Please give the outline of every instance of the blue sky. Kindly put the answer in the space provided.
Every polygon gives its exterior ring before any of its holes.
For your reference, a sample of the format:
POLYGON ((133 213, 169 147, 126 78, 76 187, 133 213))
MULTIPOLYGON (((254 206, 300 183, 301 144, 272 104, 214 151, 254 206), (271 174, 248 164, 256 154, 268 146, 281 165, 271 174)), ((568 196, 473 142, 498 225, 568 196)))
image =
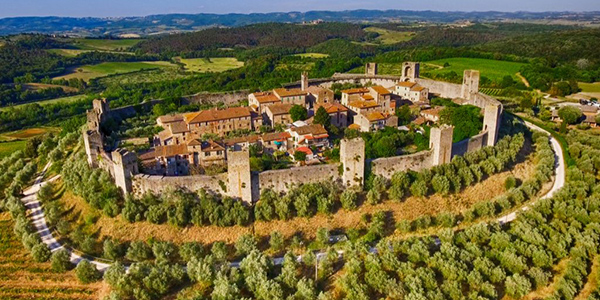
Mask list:
POLYGON ((0 0, 0 17, 25 16, 64 16, 83 17, 87 16, 100 17, 129 16, 140 16, 152 14, 185 13, 231 13, 276 12, 322 10, 387 9, 422 10, 451 11, 487 11, 491 10, 502 11, 600 11, 600 0, 370 0, 257 0, 253 1, 247 0, 0 0))

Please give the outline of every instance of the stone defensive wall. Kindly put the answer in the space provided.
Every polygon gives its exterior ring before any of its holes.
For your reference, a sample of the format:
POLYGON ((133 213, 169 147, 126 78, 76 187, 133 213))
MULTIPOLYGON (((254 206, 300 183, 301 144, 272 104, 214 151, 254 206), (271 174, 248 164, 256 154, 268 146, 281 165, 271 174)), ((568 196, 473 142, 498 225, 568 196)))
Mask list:
POLYGON ((341 179, 339 168, 340 164, 327 164, 323 165, 319 165, 300 167, 296 167, 288 169, 265 171, 258 174, 258 186, 261 192, 266 189, 271 189, 277 192, 285 192, 290 189, 293 185, 299 185, 319 181, 326 181, 339 182, 341 179))
POLYGON ((213 93, 205 93, 207 92, 182 97, 185 104, 215 104, 221 102, 225 103, 223 105, 229 106, 237 104, 240 100, 244 100, 248 99, 248 95, 250 94, 250 90, 242 90, 240 91, 225 92, 213 93))
MULTIPOLYGON (((310 79, 308 85, 330 87, 336 83, 372 84, 390 87, 401 81, 413 81, 429 89, 429 93, 436 96, 454 99, 458 99, 461 104, 471 104, 481 108, 484 116, 483 127, 479 134, 459 142, 452 143, 453 128, 449 126, 432 127, 430 136, 429 149, 414 154, 368 160, 365 156, 365 142, 360 138, 349 140, 342 140, 340 150, 340 163, 298 167, 289 169, 258 172, 251 172, 249 154, 247 150, 239 151, 228 150, 227 157, 228 172, 213 176, 202 175, 184 176, 163 176, 140 174, 137 168, 137 158, 135 154, 119 149, 110 153, 102 151, 102 136, 98 129, 101 122, 107 118, 128 118, 157 104, 162 100, 155 100, 136 105, 110 110, 106 102, 94 102, 94 111, 88 112, 88 128, 94 128, 83 133, 89 162, 92 167, 99 167, 108 171, 125 193, 140 195, 147 192, 161 193, 169 189, 182 188, 192 191, 204 189, 209 192, 227 195, 251 203, 256 202, 264 189, 272 189, 277 192, 285 192, 295 185, 326 181, 340 182, 343 186, 363 185, 368 169, 373 174, 391 178, 394 173, 405 170, 418 171, 449 162, 453 156, 468 153, 496 143, 503 108, 501 103, 492 97, 479 93, 479 71, 465 70, 463 85, 418 78, 418 63, 405 63, 403 76, 392 76, 369 74, 336 74, 330 78, 310 79)), ((248 97, 248 90, 224 93, 201 93, 183 98, 185 103, 213 103, 222 102, 228 106, 248 97)), ((289 88, 301 87, 300 81, 285 86, 289 88)))
POLYGON ((192 191, 197 191, 203 189, 210 193, 217 194, 227 194, 226 188, 226 184, 228 180, 226 172, 212 176, 204 175, 176 176, 167 176, 155 175, 137 174, 132 177, 132 183, 134 194, 140 196, 147 192, 152 192, 155 194, 159 194, 169 189, 178 189, 176 188, 186 189, 192 191))
POLYGON ((431 156, 433 152, 429 150, 425 150, 414 154, 397 156, 391 157, 374 159, 370 161, 371 172, 376 175, 391 179, 393 174, 401 170, 406 170, 419 171, 425 169, 431 168, 432 164, 431 156))

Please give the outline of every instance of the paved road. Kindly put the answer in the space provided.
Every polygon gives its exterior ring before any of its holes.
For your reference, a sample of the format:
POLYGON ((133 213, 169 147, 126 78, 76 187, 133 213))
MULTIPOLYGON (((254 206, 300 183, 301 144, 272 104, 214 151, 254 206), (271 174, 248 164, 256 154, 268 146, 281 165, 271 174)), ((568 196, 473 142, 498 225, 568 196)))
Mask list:
MULTIPOLYGON (((88 257, 83 257, 66 248, 55 239, 47 226, 44 213, 40 203, 37 199, 37 193, 41 187, 48 182, 58 179, 58 175, 42 183, 43 176, 50 165, 49 163, 36 179, 35 184, 24 192, 25 196, 22 200, 26 205, 29 213, 28 216, 38 231, 43 242, 48 245, 52 252, 65 248, 71 253, 71 261, 75 264, 79 263, 82 259, 87 259, 101 271, 105 270, 111 265, 88 257)), ((550 137, 551 146, 555 154, 555 181, 550 191, 540 198, 542 199, 549 198, 565 184, 565 173, 564 156, 560 144, 545 130, 529 122, 525 122, 526 126, 535 130, 547 133, 550 137)), ((502 224, 512 222, 517 218, 518 211, 507 214, 496 220, 502 224)), ((325 258, 326 254, 325 252, 316 253, 317 262, 325 258)), ((272 258, 275 265, 279 265, 283 263, 283 257, 272 258)), ((240 261, 231 262, 231 267, 239 267, 240 261)), ((375 253, 377 250, 371 247, 370 252, 375 253)), ((339 256, 343 255, 344 251, 337 251, 339 256)), ((521 210, 527 210, 530 206, 524 206, 521 210)), ((300 255, 296 260, 301 261, 302 257, 300 255)))
MULTIPOLYGON (((50 165, 50 163, 45 166, 45 167, 41 174, 37 177, 33 186, 24 191, 24 196, 22 199, 28 210, 28 217, 37 230, 37 232, 40 236, 41 240, 49 247, 52 252, 62 249, 67 249, 70 253, 71 262, 77 264, 84 258, 67 248, 66 248, 57 241, 48 227, 45 219, 45 215, 40 203, 37 199, 37 193, 42 186, 59 178, 58 175, 46 181, 42 182, 44 176, 46 171, 50 165)), ((96 266, 98 270, 103 271, 111 265, 91 259, 88 260, 96 266)))

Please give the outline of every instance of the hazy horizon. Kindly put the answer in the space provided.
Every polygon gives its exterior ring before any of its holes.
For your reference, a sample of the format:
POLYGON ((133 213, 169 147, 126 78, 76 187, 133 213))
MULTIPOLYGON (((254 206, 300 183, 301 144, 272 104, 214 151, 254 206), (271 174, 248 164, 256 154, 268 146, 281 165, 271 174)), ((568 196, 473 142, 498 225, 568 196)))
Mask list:
POLYGON ((279 0, 248 1, 238 0, 206 1, 188 0, 174 0, 167 2, 159 0, 105 0, 101 1, 69 0, 26 0, 14 1, 0 0, 3 8, 0 12, 0 18, 15 17, 39 16, 76 17, 134 17, 164 14, 193 14, 206 13, 223 14, 234 13, 247 14, 254 13, 324 11, 340 11, 364 9, 371 10, 398 10, 454 12, 484 12, 488 11, 511 12, 523 11, 528 12, 561 12, 566 11, 577 12, 600 11, 600 0, 575 0, 567 2, 563 0, 532 0, 528 1, 516 0, 495 1, 459 0, 434 0, 418 2, 410 1, 393 1, 381 0, 367 1, 351 0, 347 1, 337 0, 328 1, 310 0, 300 1, 279 0))

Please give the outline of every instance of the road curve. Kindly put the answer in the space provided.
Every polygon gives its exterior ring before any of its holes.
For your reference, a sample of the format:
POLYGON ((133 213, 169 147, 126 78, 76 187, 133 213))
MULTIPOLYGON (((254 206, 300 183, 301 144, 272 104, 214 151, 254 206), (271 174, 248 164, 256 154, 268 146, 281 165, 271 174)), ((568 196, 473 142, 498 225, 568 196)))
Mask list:
MULTIPOLYGON (((24 191, 24 196, 22 199, 28 210, 28 217, 35 227, 42 240, 50 249, 53 252, 63 249, 67 249, 70 253, 71 263, 78 264, 81 260, 86 259, 96 266, 99 271, 104 271, 111 265, 92 258, 81 256, 60 244, 53 236, 47 225, 41 204, 37 199, 37 193, 41 187, 47 183, 58 179, 60 174, 46 181, 42 181, 46 171, 50 165, 48 162, 41 174, 37 177, 33 186, 24 191)), ((549 135, 552 148, 555 154, 555 179, 551 190, 539 199, 544 199, 552 197, 554 193, 564 186, 566 177, 565 164, 563 150, 557 140, 547 131, 529 122, 525 122, 526 126, 532 129, 543 132, 549 135)), ((530 206, 524 206, 521 210, 510 213, 497 219, 499 223, 503 224, 512 222, 517 218, 519 211, 526 211, 530 206)), ((283 263, 283 257, 275 257, 273 261, 275 265, 279 265, 283 263)), ((316 253, 317 261, 321 260, 327 256, 325 252, 316 253)), ((239 267, 241 261, 230 262, 232 267, 239 267)), ((343 255, 344 251, 337 251, 339 256, 343 255)), ((374 247, 369 250, 373 253, 377 251, 374 247)), ((299 261, 303 258, 298 255, 297 260, 299 261)))

